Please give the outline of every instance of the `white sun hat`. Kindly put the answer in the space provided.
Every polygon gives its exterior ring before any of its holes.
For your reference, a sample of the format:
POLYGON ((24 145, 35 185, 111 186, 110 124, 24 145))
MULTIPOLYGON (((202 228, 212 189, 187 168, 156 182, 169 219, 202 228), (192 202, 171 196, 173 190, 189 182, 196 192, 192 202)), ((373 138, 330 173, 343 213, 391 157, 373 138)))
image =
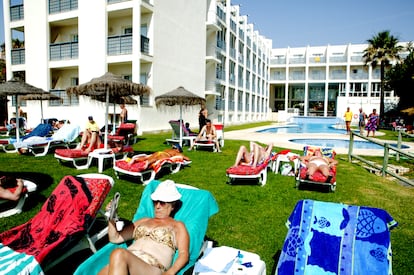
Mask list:
POLYGON ((156 189, 151 195, 151 199, 154 201, 172 202, 175 201, 179 200, 181 198, 181 194, 179 193, 177 189, 174 181, 170 180, 166 180, 162 182, 161 182, 156 189))

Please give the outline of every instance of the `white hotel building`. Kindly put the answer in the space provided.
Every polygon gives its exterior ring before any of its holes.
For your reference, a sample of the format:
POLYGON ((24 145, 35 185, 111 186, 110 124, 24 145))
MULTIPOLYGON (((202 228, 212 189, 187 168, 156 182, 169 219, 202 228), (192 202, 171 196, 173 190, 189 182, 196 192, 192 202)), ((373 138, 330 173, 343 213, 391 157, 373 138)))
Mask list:
MULTIPOLYGON (((68 119, 82 126, 91 114, 100 125, 104 125, 104 104, 85 97, 68 97, 65 91, 67 87, 86 82, 108 71, 151 87, 152 93, 148 96, 140 97, 138 105, 128 105, 129 119, 136 119, 141 131, 153 131, 170 129, 169 120, 178 118, 178 107, 157 109, 154 102, 155 97, 181 86, 206 99, 206 104, 212 120, 226 125, 268 120, 284 121, 291 115, 341 116, 348 105, 356 112, 361 104, 366 109, 379 108, 380 70, 365 67, 361 57, 366 45, 357 45, 272 49, 272 41, 260 35, 246 16, 240 14, 239 6, 231 6, 231 0, 177 0, 173 1, 151 0, 39 0, 33 1, 3 0, 7 74, 7 80, 16 75, 24 75, 27 83, 59 95, 64 100, 43 102, 44 118, 68 119), (12 41, 17 38, 24 41, 23 45, 13 48, 12 41)), ((35 127, 40 121, 40 103, 36 101, 22 102, 22 107, 28 116, 28 126, 35 127)), ((200 106, 185 109, 183 119, 190 122, 195 129, 198 125, 198 113, 200 106)), ((8 103, 8 116, 13 117, 15 102, 11 99, 8 103)), ((392 91, 386 91, 386 103, 397 101, 392 91)))

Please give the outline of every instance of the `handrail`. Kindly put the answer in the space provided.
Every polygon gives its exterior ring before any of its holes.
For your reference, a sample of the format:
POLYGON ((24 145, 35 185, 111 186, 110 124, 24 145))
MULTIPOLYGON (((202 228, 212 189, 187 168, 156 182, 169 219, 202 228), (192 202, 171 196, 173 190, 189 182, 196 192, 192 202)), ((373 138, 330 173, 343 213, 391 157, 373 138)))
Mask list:
MULTIPOLYGON (((410 159, 414 159, 414 155, 408 153, 401 150, 401 138, 399 137, 397 148, 393 147, 388 143, 383 143, 376 141, 352 131, 351 131, 350 135, 348 155, 348 161, 352 163, 352 158, 358 159, 368 165, 377 169, 381 171, 382 176, 384 177, 388 174, 414 187, 414 181, 403 177, 387 169, 388 167, 389 154, 390 150, 395 151, 399 159, 399 155, 403 155, 410 159), (354 136, 357 136, 372 143, 376 144, 384 148, 384 155, 383 162, 382 166, 377 166, 379 165, 374 164, 361 156, 354 154, 353 153, 354 136)), ((401 135, 401 133, 398 134, 401 135)))

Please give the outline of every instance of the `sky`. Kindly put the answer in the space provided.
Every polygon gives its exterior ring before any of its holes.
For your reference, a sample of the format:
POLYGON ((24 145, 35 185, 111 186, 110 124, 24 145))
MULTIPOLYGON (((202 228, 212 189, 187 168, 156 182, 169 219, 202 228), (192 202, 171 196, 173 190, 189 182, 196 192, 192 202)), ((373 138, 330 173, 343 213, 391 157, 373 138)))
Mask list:
MULTIPOLYGON (((272 39, 273 48, 336 45, 353 44, 363 44, 379 32, 386 30, 403 42, 414 41, 414 0, 408 0, 290 0, 233 0, 232 5, 240 5, 241 15, 248 15, 248 22, 254 24, 254 29, 267 38, 272 39)), ((0 0, 0 44, 4 42, 3 1, 0 0)))
POLYGON ((254 29, 258 30, 260 34, 272 40, 272 48, 316 46, 355 44, 364 44, 375 35, 385 30, 389 30, 391 34, 396 37, 402 42, 414 41, 414 0, 288 0, 232 0, 233 5, 240 5, 240 11, 242 15, 248 15, 248 22, 254 24, 254 29))

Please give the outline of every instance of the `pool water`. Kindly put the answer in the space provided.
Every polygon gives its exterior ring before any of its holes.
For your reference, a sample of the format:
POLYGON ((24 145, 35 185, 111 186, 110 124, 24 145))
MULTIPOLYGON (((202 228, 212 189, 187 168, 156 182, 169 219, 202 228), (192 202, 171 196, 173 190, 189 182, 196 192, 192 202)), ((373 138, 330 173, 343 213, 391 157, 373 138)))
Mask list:
POLYGON ((336 130, 335 125, 327 124, 308 123, 306 124, 291 124, 283 126, 269 128, 261 130, 258 130, 258 132, 265 133, 285 133, 289 134, 300 133, 320 133, 341 134, 345 134, 346 132, 345 130, 341 129, 337 129, 336 130))
MULTIPOLYGON (((292 142, 307 145, 323 147, 336 148, 349 148, 349 140, 339 139, 309 139, 305 138, 303 139, 291 139, 288 141, 292 142)), ((383 149, 383 147, 374 143, 373 143, 366 141, 354 141, 353 149, 383 149)), ((401 145, 401 149, 405 149, 409 148, 409 146, 403 145, 401 145)), ((396 148, 398 144, 391 144, 389 145, 396 148)))
POLYGON ((293 134, 298 133, 321 133, 342 134, 346 133, 345 129, 338 129, 338 126, 344 126, 343 120, 335 117, 328 118, 324 117, 293 117, 289 119, 289 120, 287 125, 269 128, 257 131, 263 133, 289 133, 293 134))

